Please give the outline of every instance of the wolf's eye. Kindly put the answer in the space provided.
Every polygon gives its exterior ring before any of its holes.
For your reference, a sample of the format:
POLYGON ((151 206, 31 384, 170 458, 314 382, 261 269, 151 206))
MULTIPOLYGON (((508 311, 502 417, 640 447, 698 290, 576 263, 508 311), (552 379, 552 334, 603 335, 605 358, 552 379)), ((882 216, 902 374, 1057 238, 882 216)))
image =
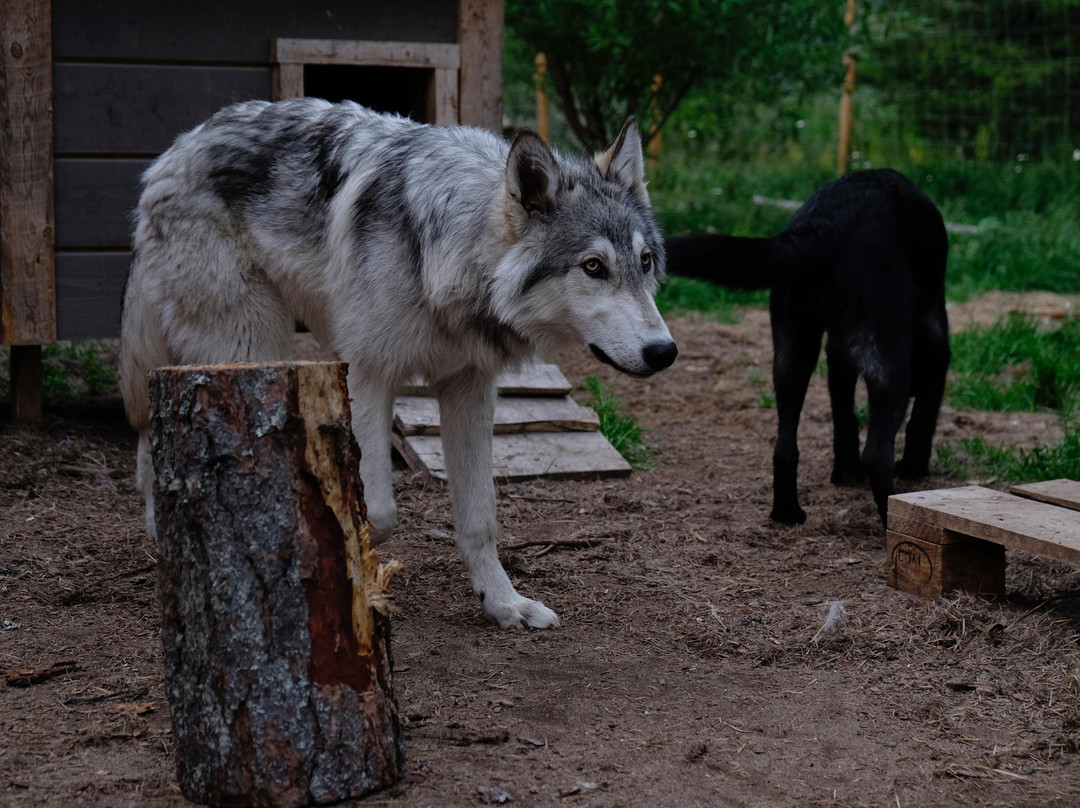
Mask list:
POLYGON ((582 269, 588 274, 593 275, 600 273, 603 268, 603 264, 596 258, 589 258, 581 264, 582 269))
POLYGON ((644 272, 648 272, 652 267, 652 255, 648 252, 644 252, 641 256, 641 264, 644 272))

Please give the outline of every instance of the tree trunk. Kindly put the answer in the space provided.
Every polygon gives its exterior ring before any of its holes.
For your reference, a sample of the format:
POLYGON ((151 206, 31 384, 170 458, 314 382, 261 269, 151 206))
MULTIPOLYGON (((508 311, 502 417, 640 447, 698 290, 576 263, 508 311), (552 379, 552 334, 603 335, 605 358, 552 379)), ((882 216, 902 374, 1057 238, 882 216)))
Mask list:
POLYGON ((381 566, 370 546, 357 464, 360 456, 350 426, 344 363, 309 363, 160 368, 150 374, 155 505, 167 691, 177 740, 178 780, 185 797, 209 805, 296 806, 326 803, 362 795, 398 781, 404 765, 402 732, 391 682, 387 579, 393 570, 381 566))

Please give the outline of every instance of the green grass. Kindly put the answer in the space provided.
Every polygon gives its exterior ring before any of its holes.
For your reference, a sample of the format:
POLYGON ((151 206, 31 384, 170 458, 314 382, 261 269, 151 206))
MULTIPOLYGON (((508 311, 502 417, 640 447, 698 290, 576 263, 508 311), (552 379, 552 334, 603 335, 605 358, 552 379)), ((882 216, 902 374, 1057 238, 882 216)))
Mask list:
POLYGON ((636 423, 632 416, 624 410, 621 399, 614 393, 614 386, 603 382, 599 376, 593 375, 582 380, 582 385, 589 395, 584 403, 592 408, 598 413, 600 420, 600 431, 633 468, 640 469, 651 467, 653 447, 645 441, 644 429, 636 423))
POLYGON ((767 303, 768 292, 748 292, 731 290, 698 280, 678 277, 669 277, 655 299, 662 315, 680 316, 690 312, 698 312, 708 319, 722 323, 737 323, 742 320, 743 310, 747 305, 763 305, 767 303))
MULTIPOLYGON (((42 347, 42 393, 46 401, 72 399, 84 395, 97 396, 115 392, 117 383, 117 372, 115 361, 105 341, 84 340, 58 343, 42 347)), ((0 351, 0 396, 10 395, 9 362, 9 348, 0 351)))
POLYGON ((43 393, 46 398, 71 398, 83 391, 91 395, 101 395, 114 390, 117 382, 116 368, 104 359, 101 346, 92 341, 74 341, 44 346, 42 352, 43 374, 43 393))
POLYGON ((1062 442, 1054 445, 1040 445, 1029 449, 1008 445, 992 445, 980 437, 965 439, 955 443, 938 445, 936 449, 938 470, 963 479, 978 478, 1020 483, 1062 478, 1080 480, 1080 424, 1067 424, 1062 442))
POLYGON ((1080 403, 1080 317, 1066 317, 1057 327, 1047 328, 1030 316, 1014 313, 991 327, 968 330, 954 335, 951 340, 953 353, 948 391, 949 400, 953 407, 995 411, 1056 411, 1072 417, 1080 403))
POLYGON ((1018 483, 1059 478, 1080 479, 1080 423, 1075 420, 1080 408, 1080 317, 1069 317, 1054 327, 1043 326, 1032 316, 1014 313, 992 326, 960 332, 952 337, 953 358, 948 389, 949 402, 954 407, 993 411, 1048 411, 1060 414, 1065 432, 1060 443, 1027 449, 1013 445, 992 445, 979 436, 936 447, 938 469, 961 478, 988 478, 1018 483))

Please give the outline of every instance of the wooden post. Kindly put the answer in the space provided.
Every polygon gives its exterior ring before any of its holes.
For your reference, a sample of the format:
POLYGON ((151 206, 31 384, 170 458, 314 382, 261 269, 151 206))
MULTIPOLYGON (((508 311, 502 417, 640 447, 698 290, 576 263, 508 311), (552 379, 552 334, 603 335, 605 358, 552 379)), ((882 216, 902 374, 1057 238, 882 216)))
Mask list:
POLYGON ((459 100, 460 123, 485 128, 497 133, 502 133, 502 77, 504 4, 503 0, 458 0, 458 43, 460 47, 459 100))
MULTIPOLYGON (((842 94, 840 103, 838 149, 837 175, 842 177, 846 174, 849 164, 853 126, 853 109, 852 94, 855 90, 857 63, 856 49, 852 47, 845 52, 841 63, 846 69, 845 77, 842 86, 842 94)), ((857 9, 857 0, 847 0, 845 23, 850 30, 854 26, 857 9)))
MULTIPOLYGON (((661 130, 657 128, 652 138, 647 141, 646 146, 648 151, 649 173, 649 178, 655 178, 662 156, 663 147, 661 130)), ((651 88, 650 113, 651 119, 646 128, 647 133, 654 126, 658 126, 661 116, 659 105, 659 95, 663 82, 661 74, 655 74, 651 88)))
POLYGON ((12 416, 16 419, 40 418, 41 406, 40 347, 56 340, 53 176, 52 84, 51 65, 51 3, 47 0, 5 0, 0 29, 0 232, 0 345, 25 346, 31 350, 12 349, 12 416))
POLYGON ((41 346, 31 346, 17 345, 11 347, 10 367, 11 391, 11 420, 17 422, 40 420, 42 413, 42 388, 43 374, 42 351, 41 346))
POLYGON ((541 52, 535 56, 536 71, 534 75, 535 81, 537 112, 537 131, 543 142, 549 142, 550 136, 548 97, 544 86, 544 82, 547 70, 547 62, 545 53, 541 52))
POLYGON ((386 581, 390 574, 370 548, 360 482, 356 473, 359 454, 350 426, 345 364, 309 363, 162 368, 151 372, 151 445, 156 477, 154 488, 167 693, 174 723, 179 786, 187 799, 206 804, 287 807, 321 804, 358 797, 398 781, 404 766, 402 730, 392 689, 386 581))

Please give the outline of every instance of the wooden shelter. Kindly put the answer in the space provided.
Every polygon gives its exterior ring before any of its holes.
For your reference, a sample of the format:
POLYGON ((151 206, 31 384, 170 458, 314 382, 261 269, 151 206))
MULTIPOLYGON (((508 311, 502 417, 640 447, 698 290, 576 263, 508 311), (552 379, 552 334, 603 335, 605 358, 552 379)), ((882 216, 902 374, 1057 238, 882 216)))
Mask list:
POLYGON ((503 0, 325 0, 313 6, 291 0, 190 0, 180 3, 116 0, 4 0, 0 14, 0 344, 12 346, 12 417, 18 419, 38 417, 41 405, 41 346, 58 340, 117 337, 122 292, 130 261, 131 213, 137 201, 139 174, 178 136, 229 103, 249 99, 274 99, 305 95, 358 102, 435 123, 458 122, 501 130, 503 0))

